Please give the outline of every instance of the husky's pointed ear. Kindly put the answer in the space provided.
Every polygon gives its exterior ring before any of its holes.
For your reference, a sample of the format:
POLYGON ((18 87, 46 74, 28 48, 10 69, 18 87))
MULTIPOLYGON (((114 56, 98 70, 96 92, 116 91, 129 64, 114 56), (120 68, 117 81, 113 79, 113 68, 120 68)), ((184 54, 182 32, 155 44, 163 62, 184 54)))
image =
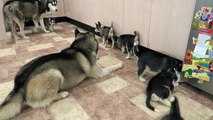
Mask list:
POLYGON ((111 22, 111 27, 113 27, 113 22, 111 22))
POLYGON ((136 36, 137 35, 137 31, 134 31, 134 35, 136 36))
POLYGON ((98 25, 101 26, 100 20, 99 22, 98 20, 98 25))
POLYGON ((75 29, 75 39, 80 32, 78 29, 75 29))

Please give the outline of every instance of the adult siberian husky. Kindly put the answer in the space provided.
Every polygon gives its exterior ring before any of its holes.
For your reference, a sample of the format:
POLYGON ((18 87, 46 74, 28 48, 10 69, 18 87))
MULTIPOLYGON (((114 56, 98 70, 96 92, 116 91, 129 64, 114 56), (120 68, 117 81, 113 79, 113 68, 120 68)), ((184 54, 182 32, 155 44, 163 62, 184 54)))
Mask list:
POLYGON ((75 86, 81 82, 85 79, 89 77, 94 78, 99 78, 109 73, 122 67, 122 63, 120 64, 105 68, 102 69, 97 62, 98 43, 96 39, 94 34, 88 32, 86 33, 80 33, 76 28, 75 33, 75 41, 71 45, 71 46, 65 49, 58 53, 55 53, 44 56, 38 58, 33 60, 21 68, 15 77, 15 84, 13 89, 7 97, 0 108, 0 120, 9 119, 20 113, 22 106, 27 105, 33 108, 36 108, 48 106, 52 102, 64 98, 68 96, 67 90, 75 86))
POLYGON ((35 27, 33 30, 35 33, 39 27, 39 23, 44 31, 46 32, 50 32, 45 29, 43 18, 46 16, 47 16, 48 12, 55 11, 57 11, 57 0, 10 0, 6 2, 3 7, 3 11, 5 16, 8 20, 9 23, 11 27, 11 35, 14 40, 20 39, 19 38, 16 31, 16 24, 19 27, 21 36, 23 39, 27 39, 26 34, 25 36, 24 31, 25 21, 32 20, 34 23, 35 27))

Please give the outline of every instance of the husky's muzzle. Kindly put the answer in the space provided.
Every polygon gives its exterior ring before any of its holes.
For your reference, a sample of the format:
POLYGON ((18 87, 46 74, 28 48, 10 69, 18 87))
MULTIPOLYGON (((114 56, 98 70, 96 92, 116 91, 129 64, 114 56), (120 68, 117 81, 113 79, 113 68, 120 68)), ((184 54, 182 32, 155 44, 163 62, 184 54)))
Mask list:
POLYGON ((48 3, 48 7, 50 8, 50 11, 56 11, 54 12, 58 11, 57 6, 58 5, 53 5, 52 3, 48 3))

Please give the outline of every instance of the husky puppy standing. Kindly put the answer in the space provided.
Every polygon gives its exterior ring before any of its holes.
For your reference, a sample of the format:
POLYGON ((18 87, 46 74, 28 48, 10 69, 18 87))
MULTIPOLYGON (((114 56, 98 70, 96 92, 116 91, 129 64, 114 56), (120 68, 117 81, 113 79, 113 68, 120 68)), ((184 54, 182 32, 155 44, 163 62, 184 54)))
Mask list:
POLYGON ((112 23, 110 27, 106 26, 101 26, 103 25, 99 22, 94 24, 96 24, 96 27, 95 32, 99 32, 100 34, 101 39, 102 37, 102 41, 106 48, 109 43, 109 39, 113 40, 112 41, 111 49, 112 48, 114 48, 115 43, 114 36, 114 32, 112 23))
POLYGON ((179 105, 179 103, 177 97, 174 97, 174 100, 171 104, 171 106, 169 114, 166 115, 159 120, 184 120, 181 116, 179 105))
POLYGON ((127 52, 128 55, 127 55, 126 59, 129 59, 132 54, 133 56, 134 44, 136 45, 134 46, 139 45, 139 36, 137 32, 135 31, 134 30, 134 35, 130 34, 125 34, 118 37, 117 41, 117 45, 120 49, 121 47, 121 49, 123 53, 127 52))
POLYGON ((171 101, 169 100, 172 90, 173 92, 174 87, 178 85, 180 80, 180 75, 177 70, 173 68, 169 68, 167 71, 163 71, 159 73, 150 80, 147 87, 146 92, 147 93, 146 106, 150 109, 154 111, 159 112, 159 110, 158 110, 151 105, 151 101, 158 101, 168 106, 171 106, 171 101))
POLYGON ((122 67, 122 63, 117 65, 102 69, 97 62, 98 43, 96 39, 94 34, 88 32, 86 33, 81 33, 77 30, 75 30, 75 41, 71 45, 71 46, 65 49, 60 52, 47 55, 35 59, 24 66, 20 69, 15 78, 15 83, 13 89, 2 104, 0 108, 0 120, 4 120, 9 119, 20 113, 22 106, 27 105, 34 108, 44 107, 50 105, 53 101, 68 97, 68 93, 66 90, 72 88, 80 83, 84 80, 89 77, 94 78, 99 78, 109 73, 122 67))
POLYGON ((19 39, 19 38, 16 31, 16 25, 19 27, 21 36, 24 39, 28 39, 24 33, 25 20, 26 21, 31 20, 34 22, 35 28, 33 29, 34 33, 39 27, 39 22, 42 28, 45 32, 50 32, 48 31, 47 31, 44 25, 44 21, 43 18, 50 12, 57 11, 57 0, 10 0, 6 2, 3 7, 3 11, 6 18, 7 18, 11 28, 11 35, 15 40, 19 39))
POLYGON ((44 18, 44 23, 47 30, 54 31, 55 22, 55 18, 44 18))
POLYGON ((164 71, 171 67, 178 69, 179 65, 178 66, 178 61, 176 59, 166 55, 160 53, 144 47, 140 45, 138 45, 134 47, 134 52, 138 59, 137 62, 138 68, 138 72, 139 80, 144 81, 146 81, 147 80, 143 77, 146 75, 150 76, 148 77, 152 77, 154 76, 158 73, 162 71, 164 71))

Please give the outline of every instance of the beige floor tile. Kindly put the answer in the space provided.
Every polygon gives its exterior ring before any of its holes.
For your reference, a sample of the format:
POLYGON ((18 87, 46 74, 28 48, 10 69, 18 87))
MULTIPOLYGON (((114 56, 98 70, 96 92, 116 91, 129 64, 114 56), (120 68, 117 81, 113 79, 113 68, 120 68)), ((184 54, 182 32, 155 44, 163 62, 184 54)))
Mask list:
POLYGON ((48 109, 48 114, 49 112, 51 116, 52 116, 54 120, 89 120, 89 118, 85 111, 83 109, 77 102, 73 97, 68 97, 68 98, 61 100, 52 104, 48 109))
POLYGON ((13 48, 6 48, 4 49, 0 49, 0 57, 10 56, 11 55, 15 55, 16 53, 15 49, 13 48))
POLYGON ((27 47, 27 50, 30 52, 40 50, 50 48, 55 46, 51 43, 45 43, 47 44, 42 44, 33 46, 27 47))
POLYGON ((73 28, 77 26, 71 24, 69 25, 66 26, 68 27, 73 28))
POLYGON ((58 35, 54 32, 50 32, 48 33, 43 33, 42 36, 45 37, 58 35))
POLYGON ((21 40, 17 40, 14 42, 18 44, 30 42, 30 39, 19 39, 21 40))
POLYGON ((9 81, 11 82, 7 82, 0 84, 0 103, 2 103, 5 99, 9 93, 13 88, 14 84, 14 81, 9 81))
POLYGON ((110 55, 105 55, 107 56, 103 56, 99 58, 98 62, 101 66, 106 67, 113 66, 111 65, 116 65, 120 63, 122 63, 124 62, 110 55))
POLYGON ((55 31, 56 30, 59 30, 64 29, 60 26, 54 26, 55 31))
POLYGON ((145 100, 146 102, 146 96, 143 92, 142 94, 138 96, 133 98, 132 100, 131 98, 131 102, 138 106, 140 108, 148 114, 154 119, 156 119, 165 114, 169 111, 169 107, 164 106, 157 103, 153 102, 153 106, 156 106, 154 107, 161 111, 162 112, 155 112, 146 107, 145 100))
POLYGON ((112 78, 99 83, 97 83, 97 85, 100 89, 106 93, 107 93, 109 94, 117 91, 128 86, 129 85, 126 81, 121 78, 117 76, 112 78))
POLYGON ((65 40, 71 44, 72 44, 75 39, 75 37, 67 37, 69 38, 64 38, 65 40))
POLYGON ((54 41, 58 42, 66 40, 62 37, 54 37, 54 39, 53 37, 54 41))
MULTIPOLYGON (((177 96, 179 101, 180 109, 182 115, 185 120, 208 120, 213 114, 213 110, 210 109, 193 100, 188 97, 182 96, 181 94, 177 93, 176 92, 176 96, 177 96)), ((146 95, 144 94, 142 94, 138 96, 130 100, 144 111, 155 119, 159 118, 164 115, 168 113, 170 108, 162 105, 155 102, 153 102, 153 106, 162 112, 159 113, 155 112, 154 112, 147 108, 145 103, 146 99, 146 95)))
POLYGON ((184 97, 182 94, 178 93, 174 94, 176 95, 179 101, 181 112, 182 116, 186 119, 184 120, 209 120, 210 117, 213 116, 213 110, 210 109, 199 103, 184 95, 184 97))

